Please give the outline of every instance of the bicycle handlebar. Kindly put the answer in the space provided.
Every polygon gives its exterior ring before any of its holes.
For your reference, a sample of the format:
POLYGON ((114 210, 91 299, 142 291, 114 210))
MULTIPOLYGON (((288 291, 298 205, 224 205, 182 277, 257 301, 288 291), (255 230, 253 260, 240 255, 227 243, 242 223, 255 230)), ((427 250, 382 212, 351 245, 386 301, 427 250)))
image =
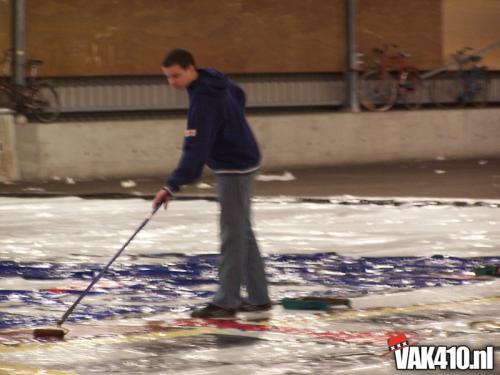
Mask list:
POLYGON ((467 46, 457 51, 452 55, 455 60, 457 63, 462 65, 468 62, 477 62, 482 60, 482 56, 475 54, 467 54, 468 51, 472 51, 475 50, 471 47, 467 46))
POLYGON ((385 44, 384 43, 383 48, 373 48, 372 51, 377 55, 384 55, 388 58, 393 59, 405 59, 410 57, 411 55, 410 54, 403 51, 401 51, 400 46, 396 44, 385 44), (391 48, 397 49, 397 53, 390 55, 389 56, 388 51, 391 48))
POLYGON ((453 54, 457 56, 460 55, 465 55, 467 51, 471 51, 474 49, 471 47, 465 47, 463 48, 458 50, 453 54))
MULTIPOLYGON (((4 63, 12 61, 14 53, 15 50, 11 48, 4 50, 4 51, 3 57, 4 55, 3 61, 4 63)), ((28 59, 30 60, 26 60, 26 65, 31 66, 38 66, 43 64, 43 60, 35 59, 28 59)))

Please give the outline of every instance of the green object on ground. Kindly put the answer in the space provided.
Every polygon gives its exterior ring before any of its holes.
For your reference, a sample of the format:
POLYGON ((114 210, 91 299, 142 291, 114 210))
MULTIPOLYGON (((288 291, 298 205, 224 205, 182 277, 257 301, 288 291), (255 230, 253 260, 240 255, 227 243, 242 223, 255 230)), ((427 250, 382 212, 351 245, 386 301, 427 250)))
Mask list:
POLYGON ((281 300, 281 304, 285 309, 306 310, 328 310, 335 306, 344 306, 350 309, 351 305, 349 299, 341 298, 319 297, 309 296, 311 297, 285 298, 281 300))
POLYGON ((474 270, 476 276, 489 276, 500 277, 500 270, 498 266, 489 265, 489 266, 480 267, 475 269, 474 270))

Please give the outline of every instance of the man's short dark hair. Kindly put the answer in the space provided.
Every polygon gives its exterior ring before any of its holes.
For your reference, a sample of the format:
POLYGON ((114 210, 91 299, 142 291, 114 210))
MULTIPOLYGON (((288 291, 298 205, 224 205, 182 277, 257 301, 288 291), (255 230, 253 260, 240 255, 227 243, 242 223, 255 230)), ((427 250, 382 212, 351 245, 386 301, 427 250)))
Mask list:
POLYGON ((195 61, 193 55, 189 51, 182 49, 177 48, 168 52, 163 61, 162 66, 165 67, 170 67, 174 65, 178 65, 184 69, 188 68, 191 65, 196 67, 195 61))

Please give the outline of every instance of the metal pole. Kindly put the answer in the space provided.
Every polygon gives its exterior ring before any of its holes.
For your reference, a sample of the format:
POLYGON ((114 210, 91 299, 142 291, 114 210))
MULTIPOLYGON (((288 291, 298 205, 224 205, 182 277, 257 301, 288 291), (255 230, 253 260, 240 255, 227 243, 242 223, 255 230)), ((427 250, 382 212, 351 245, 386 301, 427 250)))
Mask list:
POLYGON ((13 50, 12 57, 12 77, 15 84, 21 85, 25 85, 25 73, 26 55, 25 51, 26 19, 26 0, 11 0, 12 18, 12 46, 13 50))
POLYGON ((142 223, 136 230, 133 234, 113 257, 99 273, 97 276, 95 276, 84 292, 82 292, 75 302, 72 305, 63 315, 57 324, 58 326, 62 325, 80 302, 88 293, 93 286, 98 282, 103 275, 108 270, 111 265, 121 254, 130 243, 135 237, 146 225, 150 221, 154 215, 162 205, 162 204, 155 206, 152 212, 142 223))
POLYGON ((346 68, 347 66, 345 79, 346 85, 346 104, 351 112, 359 112, 360 110, 357 94, 357 80, 358 76, 357 69, 357 37, 356 32, 357 0, 345 0, 347 19, 347 28, 346 32, 347 36, 346 41, 346 53, 347 57, 346 68))

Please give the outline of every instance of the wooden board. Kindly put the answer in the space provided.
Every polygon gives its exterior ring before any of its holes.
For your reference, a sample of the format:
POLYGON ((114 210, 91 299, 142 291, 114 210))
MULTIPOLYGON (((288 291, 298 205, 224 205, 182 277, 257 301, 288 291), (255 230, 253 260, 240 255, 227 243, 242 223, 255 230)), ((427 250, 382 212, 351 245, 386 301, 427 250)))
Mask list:
MULTIPOLYGON (((452 54, 462 48, 468 46, 478 50, 500 41, 500 1, 496 0, 443 0, 443 47, 442 52, 444 62, 452 61, 452 54)), ((500 70, 500 48, 484 56, 483 63, 487 66, 489 70, 500 70)))
POLYGON ((398 44, 404 52, 411 54, 410 62, 422 70, 429 70, 441 64, 442 35, 441 28, 442 11, 440 1, 432 0, 359 0, 358 30, 359 50, 370 58, 372 57, 372 48, 377 47, 381 48, 383 44, 398 44))
MULTIPOLYGON (((11 42, 11 14, 9 1, 0 1, 0 63, 4 62, 3 61, 4 53, 6 49, 10 48, 11 42)), ((0 76, 4 76, 3 67, 3 63, 0 67, 0 76)))
POLYGON ((75 0, 66 3, 56 0, 47 0, 38 2, 28 2, 27 17, 27 47, 29 54, 48 62, 42 69, 42 74, 63 76, 80 75, 135 75, 160 74, 160 64, 166 52, 177 46, 192 50, 200 66, 214 66, 227 73, 340 71, 345 64, 344 51, 344 0, 301 0, 279 1, 255 0, 211 1, 141 0, 124 2, 75 0))
MULTIPOLYGON (((180 47, 192 50, 200 66, 213 66, 227 73, 341 72, 345 67, 346 16, 344 0, 296 0, 282 1, 250 0, 219 1, 173 0, 98 1, 78 0, 63 2, 57 0, 27 1, 27 52, 29 58, 38 58, 46 61, 40 73, 47 76, 156 75, 161 73, 159 67, 165 53, 171 48, 180 47)), ((412 55, 412 61, 419 69, 430 70, 445 63, 453 51, 466 45, 480 48, 497 41, 500 30, 500 2, 496 0, 358 0, 358 39, 360 52, 370 55, 372 48, 388 43, 396 43, 412 55)), ((10 2, 0 0, 0 52, 10 47, 10 2)), ((492 69, 500 69, 500 50, 486 57, 485 63, 492 69)))

